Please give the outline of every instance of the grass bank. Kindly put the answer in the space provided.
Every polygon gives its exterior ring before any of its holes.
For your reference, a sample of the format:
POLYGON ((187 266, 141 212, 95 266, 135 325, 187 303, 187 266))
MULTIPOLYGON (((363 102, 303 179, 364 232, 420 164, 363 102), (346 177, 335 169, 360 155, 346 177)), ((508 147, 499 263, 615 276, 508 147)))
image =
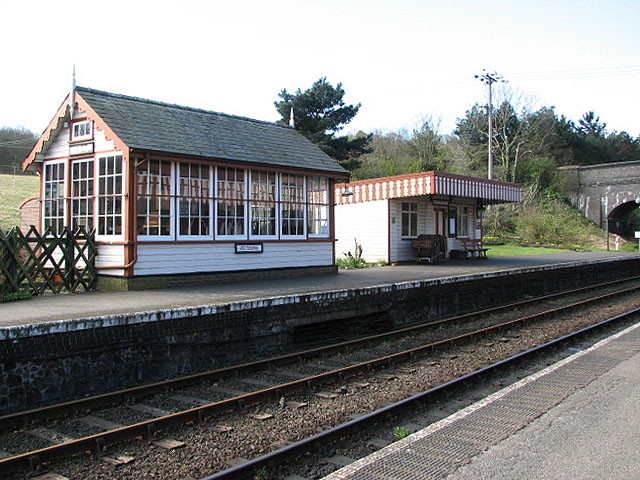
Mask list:
POLYGON ((39 183, 40 177, 29 175, 18 175, 0 174, 0 227, 4 231, 8 230, 13 227, 19 225, 19 206, 22 201, 29 196, 39 192, 39 183))
POLYGON ((505 244, 503 245, 485 245, 488 249, 487 256, 491 258, 530 255, 535 255, 555 253, 561 253, 574 250, 569 249, 555 248, 547 248, 523 246, 515 245, 505 244))

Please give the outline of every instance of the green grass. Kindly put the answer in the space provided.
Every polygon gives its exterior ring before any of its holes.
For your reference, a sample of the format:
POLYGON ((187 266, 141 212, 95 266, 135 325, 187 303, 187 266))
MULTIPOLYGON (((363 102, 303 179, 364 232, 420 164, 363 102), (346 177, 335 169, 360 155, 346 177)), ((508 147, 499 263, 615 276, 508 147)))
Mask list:
POLYGON ((16 175, 0 174, 0 228, 4 231, 8 231, 11 227, 19 225, 19 204, 26 198, 31 195, 39 193, 39 183, 40 177, 30 175, 26 176, 20 175, 16 175))
POLYGON ((523 246, 515 245, 506 244, 502 245, 485 245, 488 249, 487 256, 493 258, 500 257, 532 255, 569 252, 574 250, 555 248, 544 248, 523 246))

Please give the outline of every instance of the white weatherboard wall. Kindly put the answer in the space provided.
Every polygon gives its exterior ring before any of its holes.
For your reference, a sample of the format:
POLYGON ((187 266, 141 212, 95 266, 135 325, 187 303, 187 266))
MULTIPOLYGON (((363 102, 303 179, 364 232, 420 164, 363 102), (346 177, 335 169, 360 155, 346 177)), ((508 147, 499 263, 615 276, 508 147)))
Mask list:
POLYGON ((97 247, 98 254, 96 258, 95 264, 98 269, 98 273, 101 275, 112 276, 124 276, 124 269, 100 269, 100 267, 111 266, 121 266, 125 264, 124 245, 115 245, 99 244, 97 247))
POLYGON ((68 157, 69 153, 69 127, 65 128, 63 127, 54 138, 45 155, 44 159, 54 159, 64 157, 68 157))
POLYGON ((388 252, 388 244, 389 232, 388 228, 389 206, 389 200, 372 201, 335 206, 335 212, 336 258, 341 258, 348 252, 354 252, 356 240, 362 247, 364 260, 371 262, 383 261, 389 263, 388 252))
MULTIPOLYGON (((90 158, 95 158, 106 152, 114 152, 114 145, 112 141, 106 139, 104 132, 98 128, 94 128, 94 148, 95 154, 84 155, 69 157, 69 127, 62 127, 55 136, 45 155, 45 163, 47 163, 47 159, 55 159, 59 161, 63 159, 70 164, 72 161, 90 158)), ((98 254, 96 258, 96 266, 100 275, 115 276, 124 276, 124 269, 110 269, 104 270, 99 268, 104 266, 115 267, 124 265, 124 246, 120 245, 112 245, 99 243, 97 247, 98 254)), ((70 175, 71 170, 68 167, 65 171, 65 184, 71 181, 70 175)), ((94 182, 94 192, 97 187, 94 182)))
POLYGON ((391 257, 390 262, 407 261, 416 259, 412 249, 412 242, 416 237, 402 238, 402 202, 418 203, 417 235, 434 233, 434 222, 428 223, 429 213, 429 208, 427 201, 424 197, 412 197, 403 199, 395 199, 390 201, 391 214, 390 212, 391 243, 390 247, 391 251, 391 257))
POLYGON ((157 275, 190 273, 283 268, 317 266, 327 266, 332 265, 332 242, 290 242, 276 243, 263 243, 263 253, 257 253, 235 254, 235 243, 172 244, 139 244, 137 252, 138 258, 134 268, 134 275, 157 275))
MULTIPOLYGON (((68 127, 62 127, 54 138, 44 157, 45 159, 58 159, 66 157, 69 157, 69 136, 70 132, 68 127)), ((104 131, 101 130, 96 127, 94 130, 94 139, 92 140, 94 144, 94 151, 97 153, 101 153, 114 151, 114 145, 112 141, 106 139, 104 131)), ((85 158, 95 156, 92 154, 84 155, 72 158, 85 158)), ((82 142, 83 143, 89 143, 92 141, 82 142)))
POLYGON ((106 139, 104 131, 97 128, 93 131, 95 132, 95 137, 94 141, 95 145, 94 151, 98 153, 109 152, 114 151, 115 147, 112 141, 106 139))

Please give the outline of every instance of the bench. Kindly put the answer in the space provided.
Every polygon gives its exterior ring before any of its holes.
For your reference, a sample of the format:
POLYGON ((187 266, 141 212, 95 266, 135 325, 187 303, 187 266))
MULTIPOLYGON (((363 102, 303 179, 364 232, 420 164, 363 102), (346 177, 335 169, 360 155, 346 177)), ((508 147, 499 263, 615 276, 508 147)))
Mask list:
POLYGON ((488 248, 483 248, 481 239, 460 239, 463 248, 465 253, 465 258, 478 259, 487 259, 487 254, 488 248))

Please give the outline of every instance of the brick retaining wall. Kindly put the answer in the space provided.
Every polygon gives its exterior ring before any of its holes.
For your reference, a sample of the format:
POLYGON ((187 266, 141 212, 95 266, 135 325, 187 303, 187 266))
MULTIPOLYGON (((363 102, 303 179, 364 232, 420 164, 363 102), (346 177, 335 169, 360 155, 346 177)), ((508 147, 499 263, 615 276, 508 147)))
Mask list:
POLYGON ((303 326, 341 319, 340 324, 349 324, 344 319, 385 311, 387 323, 397 326, 492 306, 561 289, 568 289, 635 274, 640 266, 640 258, 631 258, 538 267, 504 272, 489 273, 402 283, 384 286, 277 297, 202 307, 188 307, 155 312, 118 315, 4 328, 0 330, 0 414, 27 409, 84 396, 128 387, 281 353, 291 350, 298 340, 296 334, 303 326))

